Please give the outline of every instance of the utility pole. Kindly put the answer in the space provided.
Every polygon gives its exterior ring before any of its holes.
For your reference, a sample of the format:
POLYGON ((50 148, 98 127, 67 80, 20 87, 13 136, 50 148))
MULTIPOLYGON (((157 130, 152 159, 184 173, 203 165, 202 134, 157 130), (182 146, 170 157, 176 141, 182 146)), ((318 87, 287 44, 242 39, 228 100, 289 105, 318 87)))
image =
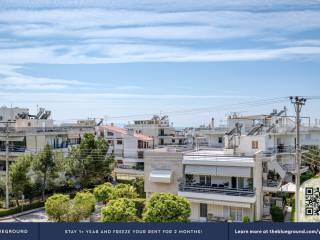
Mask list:
POLYGON ((6 178, 5 182, 6 188, 6 199, 5 206, 8 210, 9 206, 9 122, 6 122, 6 178))
POLYGON ((303 106, 305 105, 307 99, 305 98, 297 97, 299 96, 293 97, 291 95, 290 99, 292 104, 294 104, 296 115, 296 172, 295 176, 296 188, 296 194, 295 201, 296 211, 295 215, 296 219, 296 222, 299 222, 300 206, 300 178, 300 174, 301 156, 300 135, 300 130, 301 120, 300 115, 302 107, 303 106))

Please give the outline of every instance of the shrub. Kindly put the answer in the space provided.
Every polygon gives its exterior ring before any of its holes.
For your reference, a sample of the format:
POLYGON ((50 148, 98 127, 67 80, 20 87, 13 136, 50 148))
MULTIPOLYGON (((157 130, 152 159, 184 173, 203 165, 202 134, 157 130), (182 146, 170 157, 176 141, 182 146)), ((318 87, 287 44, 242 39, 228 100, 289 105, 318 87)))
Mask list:
POLYGON ((284 220, 284 216, 283 211, 280 207, 274 206, 271 209, 271 214, 273 222, 283 222, 284 220))
POLYGON ((56 221, 59 222, 64 221, 64 219, 65 215, 69 212, 70 204, 70 199, 68 195, 58 194, 52 195, 54 196, 49 197, 45 203, 45 210, 50 220, 56 221))
POLYGON ((26 211, 42 207, 44 206, 44 202, 36 202, 26 205, 20 205, 19 207, 8 209, 0 209, 0 217, 3 217, 19 213, 23 211, 26 211))
POLYGON ((185 222, 189 221, 190 214, 191 214, 190 204, 187 199, 170 193, 156 193, 151 196, 151 198, 147 201, 143 216, 144 221, 149 222, 185 222))
POLYGON ((243 223, 250 223, 250 218, 248 216, 244 216, 243 219, 243 223))
POLYGON ((121 198, 125 198, 134 199, 138 197, 138 195, 135 188, 133 186, 126 184, 120 184, 116 185, 111 193, 110 198, 108 199, 113 200, 121 198))
POLYGON ((93 193, 95 197, 98 202, 105 202, 109 200, 111 193, 112 195, 113 189, 113 185, 110 183, 105 183, 100 185, 99 185, 94 188, 93 193))
POLYGON ((87 191, 82 191, 84 192, 78 192, 73 200, 73 204, 75 208, 81 210, 81 211, 83 218, 88 218, 95 208, 96 200, 93 194, 87 191))
POLYGON ((101 211, 102 219, 100 219, 104 222, 131 222, 136 220, 137 218, 136 219, 137 210, 136 210, 134 201, 130 199, 128 199, 122 198, 124 199, 111 200, 106 207, 102 208, 101 211))

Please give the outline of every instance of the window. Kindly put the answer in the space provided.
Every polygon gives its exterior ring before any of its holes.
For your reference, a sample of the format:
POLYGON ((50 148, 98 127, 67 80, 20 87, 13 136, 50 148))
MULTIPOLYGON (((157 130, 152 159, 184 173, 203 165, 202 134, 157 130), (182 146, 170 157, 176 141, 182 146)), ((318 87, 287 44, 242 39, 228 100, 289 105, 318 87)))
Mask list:
POLYGON ((122 145, 123 143, 123 141, 121 140, 117 140, 117 145, 122 145))
POLYGON ((218 138, 218 143, 223 143, 223 138, 221 137, 218 138))
POLYGON ((252 141, 252 149, 259 149, 259 146, 258 141, 252 141))
POLYGON ((207 218, 208 214, 207 209, 207 204, 201 203, 200 204, 200 217, 207 218))
POLYGON ((113 136, 115 134, 112 132, 108 132, 107 135, 109 136, 113 136))
POLYGON ((230 216, 232 219, 233 220, 238 222, 242 221, 242 208, 235 208, 231 207, 230 210, 230 216))
POLYGON ((0 121, 4 120, 3 119, 3 116, 0 116, 0 121))
POLYGON ((200 185, 212 186, 211 185, 211 176, 206 176, 202 175, 204 176, 200 176, 200 185))
POLYGON ((172 143, 175 143, 175 139, 172 139, 172 143))
POLYGON ((239 189, 243 189, 244 187, 244 178, 243 177, 239 177, 238 180, 238 187, 239 189))
POLYGON ((28 127, 32 126, 31 125, 31 122, 28 122, 28 127))

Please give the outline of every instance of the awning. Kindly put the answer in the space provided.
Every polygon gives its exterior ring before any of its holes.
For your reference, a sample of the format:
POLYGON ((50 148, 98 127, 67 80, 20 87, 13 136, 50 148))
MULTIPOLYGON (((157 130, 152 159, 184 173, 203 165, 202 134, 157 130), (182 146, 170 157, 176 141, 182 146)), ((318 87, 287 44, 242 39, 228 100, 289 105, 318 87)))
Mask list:
POLYGON ((150 181, 154 183, 171 183, 172 181, 172 171, 170 170, 154 170, 152 171, 151 172, 149 178, 150 181))
POLYGON ((242 167, 217 167, 217 176, 221 176, 236 177, 251 177, 251 173, 250 168, 242 167))
POLYGON ((215 176, 217 172, 217 167, 213 166, 201 166, 187 165, 185 168, 185 174, 202 175, 211 175, 215 176))
POLYGON ((280 187, 279 191, 284 192, 291 193, 295 193, 296 189, 296 185, 294 183, 290 182, 291 183, 288 183, 284 185, 281 187, 280 187))
POLYGON ((251 177, 251 172, 250 168, 242 167, 230 167, 210 166, 204 166, 186 165, 185 170, 185 174, 200 175, 222 176, 233 177, 251 177))

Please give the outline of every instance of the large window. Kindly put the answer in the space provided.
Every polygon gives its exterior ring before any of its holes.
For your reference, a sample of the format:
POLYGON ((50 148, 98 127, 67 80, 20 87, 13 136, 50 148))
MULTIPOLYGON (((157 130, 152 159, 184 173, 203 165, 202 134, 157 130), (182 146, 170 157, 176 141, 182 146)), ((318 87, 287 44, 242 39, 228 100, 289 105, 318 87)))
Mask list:
POLYGON ((223 138, 221 137, 218 138, 218 143, 223 143, 223 138))
POLYGON ((207 209, 207 204, 201 203, 200 204, 200 217, 207 218, 208 214, 207 209))

